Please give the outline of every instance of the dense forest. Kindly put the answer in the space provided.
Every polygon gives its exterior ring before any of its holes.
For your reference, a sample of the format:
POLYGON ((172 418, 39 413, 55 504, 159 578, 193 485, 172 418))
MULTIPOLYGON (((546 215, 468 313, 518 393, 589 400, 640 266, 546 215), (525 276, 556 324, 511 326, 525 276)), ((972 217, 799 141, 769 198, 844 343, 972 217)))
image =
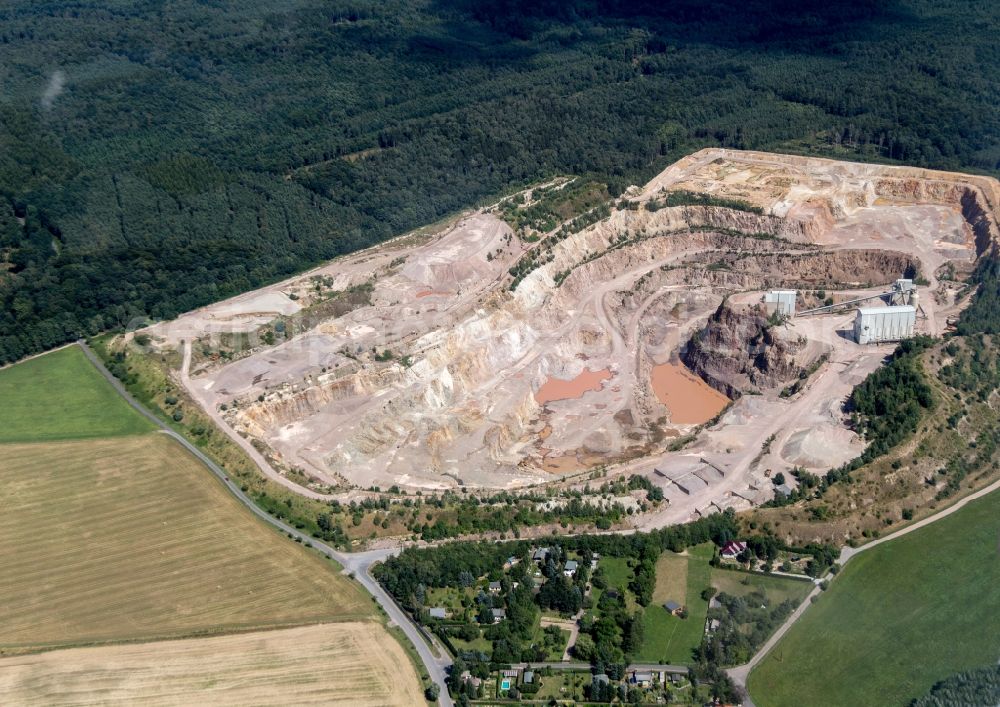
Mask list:
POLYGON ((990 666, 983 668, 963 672, 936 683, 928 694, 911 702, 909 707, 976 707, 1000 704, 1000 666, 990 666))
POLYGON ((613 197, 626 184, 641 182, 684 153, 705 146, 760 148, 988 171, 1000 167, 1000 4, 974 0, 750 1, 554 0, 330 0, 34 2, 13 0, 0 13, 0 362, 144 316, 164 318, 370 244, 542 177, 573 172, 604 183, 613 197))

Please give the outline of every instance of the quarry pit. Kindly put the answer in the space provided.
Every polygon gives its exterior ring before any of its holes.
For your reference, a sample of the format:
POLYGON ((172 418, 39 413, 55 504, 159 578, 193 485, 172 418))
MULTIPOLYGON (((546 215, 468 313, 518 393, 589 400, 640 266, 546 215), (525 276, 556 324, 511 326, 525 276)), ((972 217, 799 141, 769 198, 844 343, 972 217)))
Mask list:
POLYGON ((942 334, 969 298, 964 278, 996 235, 997 182, 986 177, 711 148, 686 157, 610 204, 609 215, 577 231, 564 224, 545 234, 515 233, 493 207, 465 215, 434 235, 412 235, 339 259, 308 273, 147 328, 155 349, 184 352, 180 381, 203 408, 271 474, 315 497, 333 497, 350 489, 521 489, 541 484, 582 485, 597 472, 643 474, 663 489, 666 503, 640 523, 653 527, 730 507, 741 509, 766 501, 776 492, 771 479, 798 466, 819 474, 860 454, 865 444, 848 427, 843 405, 852 388, 880 365, 896 344, 858 345, 852 337, 853 307, 784 318, 768 313, 762 301, 766 290, 795 290, 798 311, 885 292, 899 278, 912 278, 921 294, 914 333, 942 334), (711 205, 670 205, 670 194, 697 194, 711 205))

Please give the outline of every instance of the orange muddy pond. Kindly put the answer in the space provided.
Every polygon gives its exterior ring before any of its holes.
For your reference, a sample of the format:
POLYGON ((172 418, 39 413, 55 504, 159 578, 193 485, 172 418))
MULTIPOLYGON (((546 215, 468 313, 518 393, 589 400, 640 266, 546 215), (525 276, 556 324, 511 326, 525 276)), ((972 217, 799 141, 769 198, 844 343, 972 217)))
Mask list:
POLYGON ((714 389, 682 365, 668 364, 654 366, 651 373, 652 388, 656 396, 670 411, 671 422, 678 424, 701 424, 715 417, 730 401, 726 396, 714 389))
POLYGON ((586 392, 600 390, 604 381, 612 378, 609 368, 597 371, 591 371, 585 368, 578 376, 571 380, 563 380, 555 378, 548 378, 534 396, 537 402, 542 405, 551 401, 581 398, 586 392))

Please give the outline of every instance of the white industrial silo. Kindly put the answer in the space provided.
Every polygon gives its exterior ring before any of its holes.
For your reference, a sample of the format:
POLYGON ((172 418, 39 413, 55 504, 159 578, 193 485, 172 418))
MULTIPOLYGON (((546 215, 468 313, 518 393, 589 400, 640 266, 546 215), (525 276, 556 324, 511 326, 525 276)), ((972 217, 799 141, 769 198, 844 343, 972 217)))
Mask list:
POLYGON ((878 343, 896 341, 912 337, 915 325, 916 313, 915 307, 911 305, 902 306, 862 307, 857 310, 854 326, 855 341, 860 344, 878 343))

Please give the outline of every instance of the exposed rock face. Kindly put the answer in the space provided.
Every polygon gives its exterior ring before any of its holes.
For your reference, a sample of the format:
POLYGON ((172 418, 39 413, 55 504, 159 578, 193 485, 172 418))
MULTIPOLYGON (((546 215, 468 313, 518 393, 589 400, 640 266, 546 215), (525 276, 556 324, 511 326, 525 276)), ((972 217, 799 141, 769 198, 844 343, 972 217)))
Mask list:
POLYGON ((711 385, 731 398, 737 398, 749 390, 773 387, 795 378, 800 370, 793 357, 800 347, 798 343, 781 338, 760 310, 737 312, 723 303, 712 316, 705 328, 693 336, 681 354, 682 361, 711 385))
MULTIPOLYGON (((968 271, 982 252, 996 242, 1000 183, 989 178, 759 153, 707 149, 678 162, 584 228, 568 223, 528 244, 497 217, 506 207, 464 217, 435 237, 408 237, 344 258, 300 277, 190 314, 150 332, 165 342, 212 341, 220 334, 256 334, 293 318, 292 336, 198 367, 187 384, 207 408, 226 406, 226 420, 285 464, 323 481, 343 479, 357 486, 521 488, 601 464, 668 452, 666 439, 687 434, 693 428, 653 389, 653 371, 681 356, 686 365, 730 398, 761 391, 742 401, 728 414, 757 421, 788 404, 817 405, 776 399, 775 389, 788 384, 819 351, 835 347, 848 367, 835 367, 828 390, 846 391, 871 356, 839 337, 830 319, 774 328, 755 305, 767 289, 797 289, 802 307, 817 306, 819 289, 841 296, 876 292, 899 277, 923 274, 934 288, 935 273, 968 271), (551 381, 572 382, 584 371, 606 371, 608 378, 582 395, 537 400, 535 394, 551 381), (678 190, 751 203, 756 209, 691 206, 658 207, 665 193, 678 190)), ((763 428, 767 420, 702 431, 699 451, 727 456, 763 428)), ((796 460, 825 458, 831 446, 856 454, 851 442, 824 431, 813 448, 811 430, 785 445, 796 460)), ((940 333, 956 300, 951 281, 933 298, 924 299, 922 328, 940 333)), ((815 421, 839 428, 839 413, 813 407, 815 421)), ((670 461, 683 466, 694 456, 686 453, 670 461)), ((675 408, 688 404, 682 389, 675 408)))
POLYGON ((982 255, 993 244, 992 235, 992 223, 988 207, 981 198, 981 192, 970 189, 964 191, 961 201, 963 216, 974 230, 977 255, 982 255))
POLYGON ((991 185, 987 183, 985 191, 976 184, 944 181, 929 181, 915 178, 905 179, 881 178, 875 184, 877 195, 909 200, 915 203, 942 203, 960 206, 964 217, 974 231, 977 255, 982 255, 992 242, 996 227, 991 212, 987 194, 991 185))
POLYGON ((905 273, 912 274, 919 271, 919 261, 912 256, 897 251, 878 249, 854 249, 807 253, 772 253, 739 257, 733 264, 733 269, 746 276, 761 275, 757 280, 759 287, 784 287, 800 289, 845 287, 884 284, 905 273))

